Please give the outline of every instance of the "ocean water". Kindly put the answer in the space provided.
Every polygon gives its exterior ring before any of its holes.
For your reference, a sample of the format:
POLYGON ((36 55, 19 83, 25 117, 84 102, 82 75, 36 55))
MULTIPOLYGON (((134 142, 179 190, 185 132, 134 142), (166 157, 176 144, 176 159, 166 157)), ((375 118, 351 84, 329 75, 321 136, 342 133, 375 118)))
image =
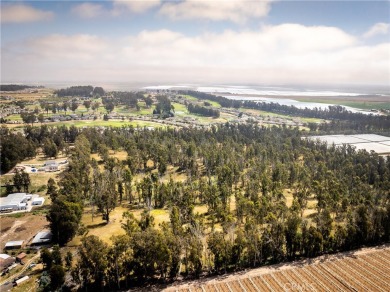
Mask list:
MULTIPOLYGON (((231 95, 227 96, 223 96, 229 99, 236 100, 240 100, 244 101, 246 100, 251 101, 255 101, 269 103, 278 103, 282 105, 290 106, 294 106, 298 108, 303 109, 307 108, 310 109, 314 109, 316 108, 324 110, 329 108, 329 106, 334 106, 334 104, 321 103, 313 102, 304 102, 291 99, 278 98, 258 97, 244 96, 234 95, 231 95)), ((367 114, 375 114, 373 112, 347 106, 343 106, 343 107, 352 112, 357 112, 367 114)))
POLYGON ((275 87, 267 87, 259 89, 250 88, 244 87, 198 87, 197 90, 202 92, 213 93, 224 93, 237 94, 254 95, 277 96, 358 96, 363 94, 352 92, 323 91, 323 90, 318 91, 312 90, 295 90, 291 88, 275 87))

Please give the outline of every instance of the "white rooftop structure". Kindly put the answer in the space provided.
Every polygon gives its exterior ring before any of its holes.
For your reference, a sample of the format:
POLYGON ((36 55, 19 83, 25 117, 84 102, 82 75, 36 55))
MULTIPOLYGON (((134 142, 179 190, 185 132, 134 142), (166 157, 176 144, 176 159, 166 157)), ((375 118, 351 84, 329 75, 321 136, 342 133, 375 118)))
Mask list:
POLYGON ((16 285, 18 285, 25 281, 29 279, 29 276, 25 276, 15 281, 16 285))
POLYGON ((31 243, 31 245, 36 245, 43 244, 51 242, 52 238, 52 233, 50 230, 46 230, 38 233, 34 238, 31 243))
POLYGON ((356 150, 363 150, 363 149, 369 152, 372 151, 374 151, 379 154, 385 154, 390 153, 390 145, 386 145, 376 142, 370 142, 366 143, 350 144, 356 148, 356 150))
POLYGON ((6 197, 4 197, 0 198, 0 210, 18 210, 20 209, 20 205, 21 203, 25 203, 27 200, 27 196, 26 198, 27 193, 12 193, 14 194, 10 194, 6 197))
POLYGON ((5 259, 10 258, 10 256, 6 254, 0 254, 0 259, 5 259))
POLYGON ((390 141, 390 137, 380 135, 372 134, 361 134, 357 135, 352 135, 354 136, 367 141, 372 142, 377 142, 390 141))
POLYGON ((44 166, 54 165, 58 165, 57 161, 51 160, 53 161, 46 161, 44 164, 44 166))
POLYGON ((10 241, 5 244, 5 248, 17 248, 22 246, 24 241, 25 240, 22 240, 18 241, 10 241))
POLYGON ((43 205, 43 204, 45 200, 43 197, 37 197, 39 198, 34 198, 32 201, 32 205, 36 206, 37 205, 43 205))
POLYGON ((313 140, 318 140, 322 142, 326 142, 329 146, 334 144, 336 146, 340 146, 345 144, 353 146, 357 150, 366 150, 367 152, 374 151, 379 154, 390 154, 390 137, 380 135, 372 134, 358 134, 354 135, 335 135, 313 136, 307 137, 308 139, 313 140))
POLYGON ((354 143, 358 143, 367 142, 367 140, 364 140, 354 136, 346 135, 326 135, 324 136, 311 136, 310 139, 317 140, 317 139, 321 141, 321 142, 325 142, 330 145, 334 144, 337 145, 347 144, 354 143))

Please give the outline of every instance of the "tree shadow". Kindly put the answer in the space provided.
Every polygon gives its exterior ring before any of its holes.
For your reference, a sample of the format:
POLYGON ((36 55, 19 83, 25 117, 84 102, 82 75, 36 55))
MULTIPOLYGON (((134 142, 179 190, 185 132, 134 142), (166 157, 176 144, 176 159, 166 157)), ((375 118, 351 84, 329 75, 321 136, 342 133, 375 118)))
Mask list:
POLYGON ((100 223, 87 225, 86 227, 89 229, 93 229, 105 226, 106 224, 107 226, 107 222, 102 222, 100 223))

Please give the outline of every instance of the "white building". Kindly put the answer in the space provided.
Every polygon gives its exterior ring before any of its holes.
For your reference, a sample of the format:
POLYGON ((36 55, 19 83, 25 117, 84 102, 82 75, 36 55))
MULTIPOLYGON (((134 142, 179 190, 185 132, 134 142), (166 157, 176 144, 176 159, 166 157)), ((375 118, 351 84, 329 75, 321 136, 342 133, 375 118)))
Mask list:
POLYGON ((52 232, 49 230, 45 230, 38 233, 37 234, 34 238, 31 243, 31 245, 38 245, 50 243, 52 239, 52 232))
POLYGON ((15 281, 16 285, 19 285, 24 282, 28 280, 29 278, 29 276, 25 276, 15 281))
POLYGON ((10 194, 6 197, 4 197, 0 198, 0 212, 10 212, 14 211, 21 210, 22 207, 27 206, 24 204, 28 201, 27 193, 12 193, 14 194, 10 194))
POLYGON ((45 171, 48 172, 52 172, 57 171, 59 170, 59 166, 57 162, 55 161, 46 161, 44 164, 45 171))
POLYGON ((45 199, 42 197, 37 197, 39 198, 34 198, 32 201, 32 206, 40 206, 44 204, 45 199))
POLYGON ((24 242, 23 240, 18 240, 20 241, 10 241, 5 244, 5 249, 17 249, 22 247, 24 242))

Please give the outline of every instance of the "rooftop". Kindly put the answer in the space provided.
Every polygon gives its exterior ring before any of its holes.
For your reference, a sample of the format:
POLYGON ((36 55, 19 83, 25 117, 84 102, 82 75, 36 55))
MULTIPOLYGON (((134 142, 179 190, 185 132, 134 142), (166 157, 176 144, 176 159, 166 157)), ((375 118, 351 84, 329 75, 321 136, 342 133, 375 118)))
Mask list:
POLYGON ((0 254, 0 259, 5 259, 10 258, 10 256, 6 254, 0 254))
POLYGON ((357 150, 365 150, 369 152, 374 151, 379 154, 390 154, 390 137, 380 135, 372 134, 358 134, 354 135, 334 135, 314 136, 310 136, 306 138, 313 140, 318 140, 322 142, 326 142, 329 146, 334 144, 336 146, 341 146, 345 144, 353 146, 357 150))
POLYGON ((37 197, 39 198, 35 198, 31 201, 34 202, 44 202, 45 201, 44 197, 37 197))
POLYGON ((44 230, 46 231, 42 231, 37 234, 32 241, 31 244, 42 244, 50 242, 52 238, 52 232, 48 230, 44 230))
POLYGON ((28 193, 12 193, 14 194, 10 194, 6 197, 4 197, 0 198, 0 205, 19 205, 23 200, 27 194, 28 193))
POLYGON ((5 244, 5 248, 10 247, 22 246, 22 245, 24 241, 22 240, 18 241, 10 241, 5 244))
POLYGON ((27 255, 27 254, 23 252, 24 253, 20 253, 19 256, 18 254, 16 258, 21 259, 25 258, 27 255))

